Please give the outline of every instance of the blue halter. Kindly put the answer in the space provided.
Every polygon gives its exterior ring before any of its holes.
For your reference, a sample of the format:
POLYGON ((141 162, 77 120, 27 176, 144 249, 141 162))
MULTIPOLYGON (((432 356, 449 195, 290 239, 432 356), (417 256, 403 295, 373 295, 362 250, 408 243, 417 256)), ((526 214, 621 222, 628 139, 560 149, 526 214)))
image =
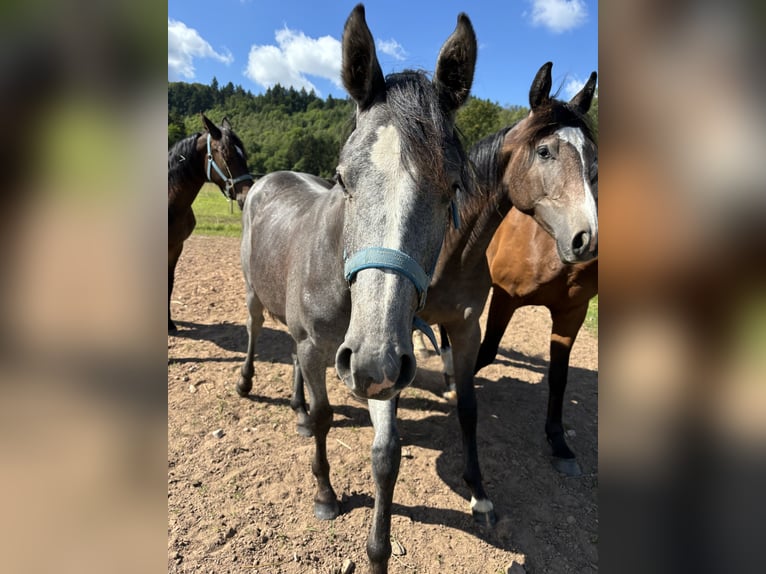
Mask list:
MULTIPOLYGON (((344 276, 348 283, 352 283, 357 273, 362 270, 372 268, 390 270, 400 274, 409 279, 415 287, 418 294, 418 307, 416 312, 420 311, 425 307, 427 290, 438 258, 434 262, 434 267, 428 275, 412 257, 399 250, 381 247, 371 247, 359 251, 348 259, 344 253, 344 276)), ((441 354, 433 331, 429 324, 415 314, 413 320, 413 328, 419 330, 425 334, 431 342, 437 354, 441 354)), ((456 205, 452 200, 450 210, 452 222, 457 230, 459 226, 459 217, 456 205)))
POLYGON ((212 154, 211 145, 211 135, 207 134, 207 166, 206 173, 208 181, 213 182, 211 175, 211 167, 214 168, 217 173, 225 183, 225 190, 221 191, 227 198, 232 199, 231 193, 230 193, 236 183, 243 181, 255 181, 251 174, 244 174, 236 178, 231 177, 231 173, 224 159, 224 165, 228 173, 229 171, 229 177, 227 177, 215 161, 212 154))
MULTIPOLYGON (((414 285, 418 293, 418 312, 425 306, 427 289, 430 283, 430 277, 415 260, 403 252, 393 249, 378 247, 372 247, 361 250, 344 261, 344 276, 350 285, 359 271, 372 268, 391 270, 408 278, 414 285)), ((429 339, 439 354, 438 346, 432 328, 416 314, 413 319, 413 328, 422 331, 429 339)))

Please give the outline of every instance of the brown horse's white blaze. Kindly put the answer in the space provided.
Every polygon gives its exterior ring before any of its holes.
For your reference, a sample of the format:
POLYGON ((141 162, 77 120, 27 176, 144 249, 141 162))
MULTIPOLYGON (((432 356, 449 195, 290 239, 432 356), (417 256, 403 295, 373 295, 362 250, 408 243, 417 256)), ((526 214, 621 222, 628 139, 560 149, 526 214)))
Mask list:
POLYGON ((597 154, 595 144, 584 136, 581 128, 566 126, 537 141, 532 168, 523 167, 527 174, 522 176, 543 193, 527 205, 519 204, 522 211, 531 215, 555 240, 559 256, 564 263, 570 264, 589 261, 597 256, 598 238, 598 215, 596 198, 597 164, 597 154))

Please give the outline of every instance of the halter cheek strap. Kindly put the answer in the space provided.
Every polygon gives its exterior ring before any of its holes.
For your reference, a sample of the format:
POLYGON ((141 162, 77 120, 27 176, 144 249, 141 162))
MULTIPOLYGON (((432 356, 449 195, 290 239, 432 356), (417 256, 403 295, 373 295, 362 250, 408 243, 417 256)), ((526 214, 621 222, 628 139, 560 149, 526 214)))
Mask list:
MULTIPOLYGON (((427 290, 430 283, 430 277, 415 260, 405 253, 394 249, 379 247, 371 247, 362 250, 345 260, 344 267, 344 275, 346 280, 351 283, 359 271, 372 268, 391 270, 404 276, 412 282, 418 293, 418 312, 425 307, 427 290)), ((433 330, 428 324, 416 315, 413 319, 413 328, 421 331, 430 339, 438 355, 439 351, 433 330)))
POLYGON ((235 184, 241 181, 255 181, 251 174, 244 174, 236 178, 232 178, 228 165, 224 164, 229 175, 228 178, 214 160, 211 148, 211 135, 207 134, 207 166, 206 173, 208 181, 213 181, 211 177, 211 167, 214 168, 217 173, 225 183, 225 191, 222 191, 226 197, 230 197, 227 192, 233 188, 235 184))

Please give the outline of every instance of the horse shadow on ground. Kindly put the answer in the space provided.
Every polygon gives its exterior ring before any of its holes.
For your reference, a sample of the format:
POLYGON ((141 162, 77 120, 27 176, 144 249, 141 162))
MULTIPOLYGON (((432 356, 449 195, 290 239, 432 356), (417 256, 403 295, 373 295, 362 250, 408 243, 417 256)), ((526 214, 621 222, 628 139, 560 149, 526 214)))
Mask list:
MULTIPOLYGON (((538 539, 540 530, 554 532, 567 517, 566 513, 577 514, 579 508, 585 518, 587 509, 597 504, 595 489, 597 462, 597 371, 570 366, 564 413, 564 425, 569 420, 576 421, 576 433, 568 442, 577 455, 584 474, 576 478, 567 478, 558 474, 550 464, 550 453, 544 434, 545 417, 548 393, 546 360, 511 351, 502 353, 506 360, 524 365, 546 375, 539 383, 532 383, 508 377, 492 380, 477 376, 475 382, 479 412, 478 431, 478 448, 485 488, 494 504, 498 522, 490 529, 475 525, 469 509, 470 492, 462 479, 463 454, 456 408, 441 397, 444 385, 441 372, 421 368, 411 388, 404 391, 399 402, 398 428, 403 448, 412 445, 440 452, 436 462, 436 471, 442 483, 465 499, 465 512, 426 505, 407 506, 394 502, 393 513, 425 524, 438 524, 464 531, 496 547, 507 551, 524 553, 531 562, 541 566, 546 553, 550 553, 538 539), (416 420, 402 418, 403 410, 427 410, 435 414, 416 420), (574 509, 562 510, 561 498, 576 502, 574 509)), ((332 406, 336 414, 333 427, 372 426, 366 406, 349 403, 332 406)), ((352 493, 341 500, 342 512, 349 512, 358 508, 372 509, 375 503, 371 493, 352 493)), ((586 541, 583 545, 583 555, 593 552, 595 547, 586 541)), ((586 540, 588 535, 586 528, 580 539, 586 540)), ((402 466, 407 465, 407 456, 402 457, 402 466)))
MULTIPOLYGON (((248 338, 246 325, 225 322, 212 324, 197 323, 182 321, 175 321, 179 328, 172 336, 199 341, 207 341, 228 352, 242 353, 236 357, 214 356, 202 357, 175 358, 171 361, 175 363, 198 362, 242 362, 247 348, 248 338)), ((294 343, 292 337, 284 331, 263 326, 256 344, 255 359, 271 363, 292 364, 292 353, 294 349, 294 343)))

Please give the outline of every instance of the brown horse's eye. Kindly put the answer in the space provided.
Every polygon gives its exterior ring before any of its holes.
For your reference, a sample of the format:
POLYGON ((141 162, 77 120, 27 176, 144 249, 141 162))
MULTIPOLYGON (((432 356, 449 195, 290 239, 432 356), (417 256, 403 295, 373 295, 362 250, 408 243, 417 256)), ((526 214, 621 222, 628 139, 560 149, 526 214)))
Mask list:
POLYGON ((548 146, 544 145, 538 147, 536 151, 537 151, 538 156, 543 159, 549 159, 551 156, 548 146))

